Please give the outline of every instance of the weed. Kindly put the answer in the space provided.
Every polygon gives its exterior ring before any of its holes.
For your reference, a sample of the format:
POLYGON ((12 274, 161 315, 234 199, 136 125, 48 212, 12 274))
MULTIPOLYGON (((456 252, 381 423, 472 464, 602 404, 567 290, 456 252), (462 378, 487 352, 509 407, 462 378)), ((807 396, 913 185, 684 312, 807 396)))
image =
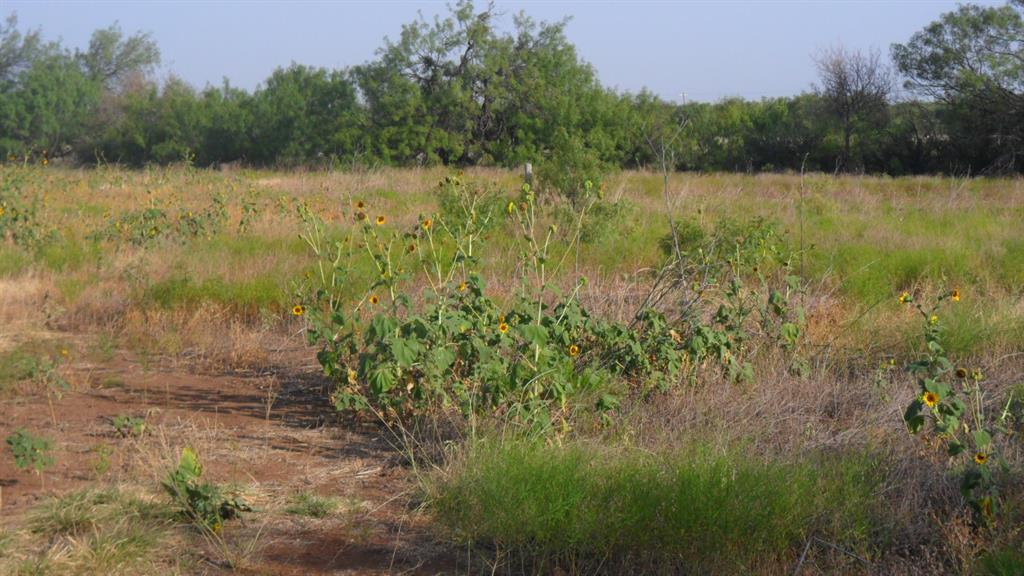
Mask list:
POLYGON ((341 504, 337 498, 319 495, 309 492, 302 492, 292 496, 289 506, 284 510, 290 514, 320 519, 328 516, 337 511, 341 504))
MULTIPOLYGON (((617 374, 653 383, 673 381, 683 358, 661 314, 649 309, 639 314, 634 328, 593 319, 576 298, 586 279, 579 279, 569 295, 562 295, 549 284, 549 274, 557 273, 579 241, 582 223, 594 197, 581 196, 574 227, 568 232, 568 244, 558 248, 555 223, 546 226, 534 192, 525 185, 520 202, 509 202, 503 212, 521 240, 520 291, 502 305, 489 295, 479 269, 485 238, 497 215, 485 209, 494 204, 456 176, 449 176, 439 184, 451 212, 459 216, 450 221, 425 215, 411 232, 388 230, 384 215, 372 221, 360 207, 355 207, 360 237, 329 244, 322 221, 307 210, 299 212, 306 223, 305 239, 320 262, 318 283, 304 296, 308 303, 295 306, 293 314, 307 318, 309 342, 321 344, 320 364, 337 385, 333 398, 338 409, 381 410, 389 414, 419 412, 456 405, 467 415, 476 410, 508 410, 542 429, 552 425, 560 412, 573 408, 572 397, 594 393, 617 374), (362 300, 349 307, 343 290, 357 253, 365 252, 377 273, 362 300), (431 289, 421 310, 412 309, 412 295, 403 291, 417 268, 431 289)), ((596 409, 606 411, 618 404, 606 387, 596 409)))
POLYGON ((135 417, 123 414, 114 417, 111 421, 112 426, 122 437, 139 436, 143 435, 147 430, 147 426, 144 417, 135 417))
POLYGON ((53 465, 54 461, 50 453, 53 447, 52 440, 39 436, 35 436, 22 429, 18 429, 4 440, 12 452, 16 468, 23 471, 31 469, 40 476, 45 469, 53 465))
POLYGON ((112 450, 107 444, 97 444, 92 450, 96 456, 96 459, 92 466, 95 475, 97 479, 101 478, 110 470, 112 450))
POLYGON ((196 453, 190 447, 182 450, 177 467, 170 472, 162 484, 181 514, 202 529, 215 535, 221 532, 224 521, 238 517, 241 513, 252 509, 238 498, 224 496, 220 488, 213 484, 199 481, 203 471, 196 453))
MULTIPOLYGON (((43 544, 36 556, 16 563, 16 573, 71 574, 153 573, 156 568, 153 564, 163 558, 159 545, 169 538, 173 525, 173 514, 167 506, 114 489, 78 491, 44 501, 28 513, 27 531, 43 544)), ((24 550, 13 556, 22 557, 30 550, 24 550)), ((11 566, 0 562, 0 571, 11 566)), ((34 542, 23 538, 24 543, 34 542)))
POLYGON ((1024 573, 1024 551, 1007 548, 984 554, 978 561, 974 572, 980 576, 1012 576, 1024 573))

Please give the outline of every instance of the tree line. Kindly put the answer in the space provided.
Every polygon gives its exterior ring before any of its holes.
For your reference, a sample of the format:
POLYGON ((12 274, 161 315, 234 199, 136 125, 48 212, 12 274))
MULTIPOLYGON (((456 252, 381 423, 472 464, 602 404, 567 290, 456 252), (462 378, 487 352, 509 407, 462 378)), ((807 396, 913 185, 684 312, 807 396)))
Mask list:
POLYGON ((814 55, 820 81, 799 96, 753 100, 730 98, 715 102, 672 103, 648 92, 620 93, 605 87, 565 35, 566 22, 538 22, 523 14, 514 16, 510 32, 499 29, 493 5, 480 9, 464 0, 433 21, 418 19, 404 26, 398 40, 386 40, 372 61, 339 71, 296 64, 278 69, 253 92, 229 84, 198 89, 178 78, 155 79, 161 53, 149 34, 125 35, 117 25, 96 31, 84 50, 45 41, 39 30, 21 31, 13 13, 0 28, 0 151, 8 160, 27 161, 62 158, 82 164, 116 163, 134 166, 187 162, 204 167, 233 163, 255 166, 342 165, 504 165, 560 163, 582 170, 656 165, 667 158, 672 169, 710 171, 818 170, 902 174, 931 173, 1003 173, 1024 172, 1024 0, 1012 0, 1000 7, 961 5, 890 49, 890 57, 836 47, 814 55), (910 97, 895 97, 900 84, 910 97), (663 139, 673 126, 671 142, 663 139))

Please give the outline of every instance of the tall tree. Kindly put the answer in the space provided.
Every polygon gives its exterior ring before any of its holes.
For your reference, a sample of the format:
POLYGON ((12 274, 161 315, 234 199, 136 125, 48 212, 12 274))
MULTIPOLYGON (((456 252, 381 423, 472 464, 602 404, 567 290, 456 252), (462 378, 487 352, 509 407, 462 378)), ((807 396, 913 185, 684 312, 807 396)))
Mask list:
POLYGON ((77 53, 84 70, 92 80, 102 83, 106 89, 114 89, 133 75, 150 73, 160 62, 160 51, 148 33, 138 33, 125 38, 120 26, 116 23, 106 28, 93 32, 87 51, 77 53))
POLYGON ((13 81, 17 74, 28 68, 35 59, 43 53, 44 47, 39 29, 23 33, 18 30, 18 21, 16 13, 12 13, 0 25, 0 82, 8 82, 13 81))
POLYGON ((914 34, 907 44, 894 44, 891 49, 897 68, 906 78, 905 84, 908 89, 945 103, 948 108, 947 123, 953 132, 948 137, 963 144, 959 149, 963 156, 1013 169, 1017 157, 1024 153, 1024 0, 1012 0, 1001 8, 965 5, 945 14, 922 30, 914 34), (978 151, 988 152, 979 158, 978 151))
MULTIPOLYGON (((478 118, 486 100, 485 59, 495 35, 492 27, 493 5, 477 13, 471 1, 461 0, 446 18, 436 18, 431 24, 422 18, 404 26, 397 42, 386 40, 377 63, 367 66, 360 74, 366 84, 372 79, 388 81, 383 86, 401 84, 400 77, 414 85, 422 104, 422 122, 426 129, 418 154, 422 160, 456 163, 470 161, 480 153, 472 147, 478 118)), ((371 102, 381 102, 375 95, 367 99, 371 102)))
POLYGON ((48 50, 46 54, 35 58, 29 67, 19 73, 13 86, 0 92, 0 134, 4 135, 0 140, 5 153, 22 153, 27 149, 53 156, 62 155, 83 133, 85 120, 99 97, 98 86, 86 77, 70 54, 57 50, 48 50))
POLYGON ((892 87, 892 77, 888 68, 883 64, 877 51, 865 52, 848 50, 841 46, 825 49, 814 57, 818 70, 820 85, 816 89, 826 108, 839 123, 842 141, 842 152, 836 168, 850 170, 852 142, 854 137, 864 124, 876 124, 884 117, 892 87))
POLYGON ((346 72, 293 64, 289 67, 275 70, 264 86, 254 95, 252 103, 252 160, 267 164, 298 164, 320 157, 341 157, 349 155, 354 151, 360 114, 354 85, 346 72))

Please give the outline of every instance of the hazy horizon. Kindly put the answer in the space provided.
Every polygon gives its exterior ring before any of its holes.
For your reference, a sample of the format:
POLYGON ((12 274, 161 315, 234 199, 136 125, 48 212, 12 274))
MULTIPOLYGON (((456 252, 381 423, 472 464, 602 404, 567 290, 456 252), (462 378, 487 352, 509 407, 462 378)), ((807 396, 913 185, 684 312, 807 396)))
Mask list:
MULTIPOLYGON (((665 98, 678 101, 684 92, 689 100, 713 101, 735 96, 751 99, 794 95, 809 89, 816 76, 811 55, 819 49, 841 44, 853 49, 877 49, 887 56, 890 43, 903 41, 958 3, 950 1, 856 2, 570 2, 515 1, 498 3, 500 29, 511 29, 513 14, 524 11, 536 20, 555 21, 571 16, 566 32, 582 59, 592 64, 604 85, 631 93, 646 88, 665 98)), ((46 40, 58 40, 68 47, 85 47, 93 30, 118 22, 126 33, 150 32, 162 51, 161 77, 173 74, 199 87, 229 79, 232 85, 252 90, 278 67, 296 63, 333 68, 349 67, 371 60, 386 36, 396 40, 403 24, 413 21, 420 11, 428 19, 448 11, 444 2, 367 2, 363 1, 237 2, 75 2, 10 0, 3 5, 2 14, 17 13, 21 30, 40 28, 46 40)), ((986 5, 1000 5, 1005 2, 975 2, 986 5)))

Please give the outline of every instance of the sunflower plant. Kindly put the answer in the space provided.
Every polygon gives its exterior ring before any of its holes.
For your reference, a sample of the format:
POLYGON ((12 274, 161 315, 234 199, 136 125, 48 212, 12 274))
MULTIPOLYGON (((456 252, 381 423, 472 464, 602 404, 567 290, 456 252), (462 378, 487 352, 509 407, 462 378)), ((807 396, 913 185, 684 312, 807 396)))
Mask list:
POLYGON ((677 334, 694 370, 703 365, 718 366, 732 381, 752 381, 754 376, 751 358, 763 346, 780 348, 789 355, 792 369, 799 373, 806 373, 806 365, 799 354, 804 322, 804 309, 793 300, 803 292, 803 283, 793 269, 793 262, 798 253, 790 249, 773 224, 759 218, 743 223, 723 222, 708 234, 695 223, 683 221, 660 243, 670 258, 665 268, 679 293, 680 307, 683 311, 677 334))
POLYGON ((979 517, 987 523, 993 520, 998 497, 998 487, 993 474, 993 464, 1008 470, 1008 465, 996 448, 995 436, 1004 428, 998 420, 989 418, 985 413, 983 384, 984 378, 980 370, 954 365, 942 344, 943 325, 940 314, 944 305, 961 301, 960 289, 953 289, 941 295, 928 305, 915 299, 909 292, 903 292, 898 299, 901 304, 913 307, 921 318, 925 348, 921 357, 907 365, 908 371, 916 377, 918 393, 904 413, 904 420, 911 434, 929 433, 943 441, 950 460, 961 470, 961 491, 979 517))
POLYGON ((154 200, 145 208, 123 213, 109 219, 105 226, 93 232, 89 238, 95 241, 111 241, 129 244, 136 246, 147 246, 163 240, 182 241, 192 238, 210 237, 220 232, 228 219, 227 201, 223 194, 217 193, 212 196, 210 204, 200 209, 181 208, 176 211, 171 211, 154 200))
POLYGON ((57 231, 52 229, 47 230, 39 216, 40 208, 42 203, 38 194, 28 194, 24 190, 28 188, 29 179, 33 173, 31 169, 12 168, 5 170, 4 178, 0 180, 0 240, 8 239, 16 245, 32 250, 36 249, 57 237, 57 231))
POLYGON ((578 239, 587 212, 583 204, 572 228, 560 232, 528 186, 506 204, 495 201, 494 192, 467 184, 460 176, 449 176, 439 183, 441 214, 420 216, 414 225, 400 230, 363 201, 352 202, 354 224, 346 238, 332 239, 323 221, 307 210, 302 214, 306 227, 303 237, 319 261, 309 285, 299 289, 296 315, 304 317, 310 342, 320 346, 318 357, 325 374, 335 382, 334 403, 340 410, 371 410, 386 414, 412 414, 452 406, 467 414, 483 410, 498 411, 545 428, 566 420, 563 415, 580 407, 579 399, 591 398, 593 409, 606 412, 619 404, 611 389, 624 379, 646 380, 649 373, 676 371, 682 357, 663 317, 650 311, 633 327, 593 319, 577 298, 586 281, 580 276, 566 294, 549 281, 567 261, 578 239), (520 257, 518 289, 508 298, 496 300, 481 273, 481 258, 489 231, 499 225, 516 231, 520 257), (370 270, 372 278, 365 290, 350 286, 354 265, 370 270), (410 291, 414 285, 423 288, 419 297, 410 291))

